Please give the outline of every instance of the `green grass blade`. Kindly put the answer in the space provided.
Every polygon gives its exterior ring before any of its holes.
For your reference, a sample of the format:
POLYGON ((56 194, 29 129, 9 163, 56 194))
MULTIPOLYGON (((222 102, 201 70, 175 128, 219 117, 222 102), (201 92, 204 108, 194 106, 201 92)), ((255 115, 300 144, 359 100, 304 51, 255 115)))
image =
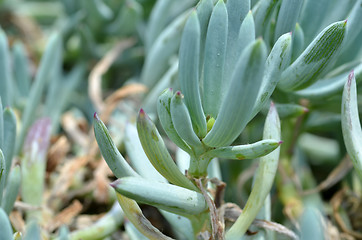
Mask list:
POLYGON ((143 148, 148 158, 156 170, 162 175, 169 181, 174 184, 192 190, 198 191, 198 188, 184 175, 180 171, 173 160, 168 151, 156 127, 151 120, 142 109, 141 109, 137 119, 137 128, 140 140, 143 148))
POLYGON ((217 117, 220 106, 220 99, 222 99, 222 86, 224 69, 225 53, 226 55, 227 33, 228 23, 226 6, 222 0, 220 0, 215 7, 211 16, 208 28, 205 46, 204 68, 203 79, 203 105, 205 114, 215 118, 217 117))
POLYGON ((119 178, 126 176, 139 176, 131 167, 123 157, 118 150, 113 141, 110 135, 108 130, 104 124, 99 118, 95 112, 94 117, 94 133, 102 155, 105 160, 115 176, 119 178))
POLYGON ((342 100, 342 108, 341 112, 342 118, 341 120, 343 136, 346 148, 352 162, 357 173, 362 181, 362 150, 360 144, 362 140, 362 132, 359 117, 358 111, 357 94, 355 77, 353 71, 349 76, 347 81, 345 85, 342 100))
POLYGON ((182 36, 179 54, 179 82, 183 93, 185 97, 185 103, 189 111, 195 133, 200 137, 204 137, 207 131, 206 122, 204 114, 201 103, 200 91, 199 86, 199 80, 200 42, 200 26, 196 11, 193 11, 189 17, 184 28, 182 36))
POLYGON ((174 126, 171 115, 171 100, 173 96, 173 94, 172 89, 166 89, 160 96, 157 103, 157 110, 160 122, 168 137, 179 147, 185 151, 189 153, 193 152, 192 151, 190 147, 178 134, 174 126))
POLYGON ((13 168, 10 172, 5 191, 3 200, 1 206, 8 215, 9 215, 12 210, 17 197, 19 193, 20 186, 21 180, 21 173, 20 166, 18 165, 13 168))
POLYGON ((124 177, 110 184, 118 193, 142 203, 151 205, 161 209, 185 216, 192 215, 197 215, 207 209, 207 205, 202 194, 194 191, 170 184, 147 180, 146 179, 131 177, 124 177))
POLYGON ((239 135, 245 127, 249 120, 261 85, 265 62, 267 53, 266 47, 263 41, 259 39, 245 49, 240 57, 235 69, 230 86, 225 98, 222 103, 218 118, 216 120, 212 128, 203 140, 206 145, 213 147, 218 147, 230 145, 239 135))
MULTIPOLYGON (((265 156, 260 159, 259 166, 257 170, 253 188, 250 194, 247 202, 241 214, 226 234, 226 240, 231 240, 238 239, 244 235, 264 204, 265 200, 269 193, 271 189, 277 169, 278 165, 279 158, 280 148, 277 149, 265 156)), ((265 122, 263 138, 266 139, 280 139, 281 135, 280 130, 280 121, 274 104, 271 104, 270 110, 265 122)))
POLYGON ((218 148, 209 151, 202 155, 202 157, 209 158, 209 157, 214 158, 214 157, 228 159, 236 159, 240 160, 247 159, 255 159, 263 156, 271 152, 278 147, 281 143, 279 140, 267 139, 251 144, 241 145, 235 146, 231 146, 218 148))
POLYGON ((185 104, 183 102, 183 96, 180 91, 177 91, 173 97, 172 97, 170 106, 172 121, 175 129, 180 137, 189 145, 194 148, 202 148, 202 145, 200 140, 193 130, 192 125, 191 119, 187 108, 185 104))
POLYGON ((299 90, 307 87, 316 81, 317 81, 319 76, 326 71, 328 66, 332 63, 334 63, 342 46, 342 42, 345 36, 346 25, 346 21, 341 21, 332 24, 325 28, 313 41, 307 48, 282 74, 282 76, 278 86, 285 91, 299 90))

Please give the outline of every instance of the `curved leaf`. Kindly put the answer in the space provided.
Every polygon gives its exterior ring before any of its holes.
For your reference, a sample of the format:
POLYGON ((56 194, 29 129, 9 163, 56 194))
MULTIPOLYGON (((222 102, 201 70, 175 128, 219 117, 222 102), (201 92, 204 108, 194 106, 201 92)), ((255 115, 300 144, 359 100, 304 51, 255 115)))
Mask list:
POLYGON ((342 130, 345 144, 348 153, 353 163, 355 169, 361 180, 362 180, 362 150, 361 146, 362 138, 362 132, 359 118, 358 109, 357 98, 356 83, 353 71, 349 76, 347 81, 345 85, 342 100, 342 111, 341 113, 342 117, 341 121, 342 125, 342 130))
POLYGON ((303 2, 302 0, 291 0, 287 1, 282 1, 278 14, 278 17, 276 22, 274 39, 277 40, 282 34, 293 31, 299 15, 303 2))
POLYGON ((189 17, 184 28, 182 36, 179 54, 179 82, 183 93, 185 97, 185 103, 189 111, 195 133, 200 137, 205 137, 207 130, 205 116, 202 108, 201 101, 199 86, 199 76, 200 43, 200 26, 196 11, 193 11, 189 17))
POLYGON ((151 120, 142 109, 141 109, 137 119, 137 128, 140 140, 143 148, 148 158, 156 170, 169 181, 174 184, 189 189, 193 190, 198 191, 198 189, 187 177, 182 174, 176 165, 169 153, 157 129, 151 120))
POLYGON ((110 135, 106 127, 103 122, 99 118, 95 112, 94 117, 94 133, 102 155, 115 176, 119 178, 126 176, 139 176, 129 165, 127 162, 119 152, 117 148, 112 140, 110 135))
POLYGON ((167 211, 185 216, 192 215, 196 215, 208 209, 206 202, 202 194, 188 189, 166 183, 157 182, 135 177, 124 177, 110 184, 118 193, 142 203, 148 204, 167 211))
POLYGON ((266 47, 264 43, 261 39, 259 39, 245 49, 240 57, 235 69, 230 86, 225 98, 222 103, 218 118, 216 119, 215 123, 203 141, 207 145, 213 147, 217 147, 230 145, 239 135, 245 127, 249 120, 261 85, 265 62, 267 53, 266 47))
POLYGON ((4 198, 1 204, 1 206, 7 214, 10 214, 14 205, 14 204, 19 192, 21 180, 21 176, 20 165, 16 165, 10 172, 6 187, 5 192, 3 195, 4 198))
POLYGON ((295 59, 299 57, 299 55, 303 52, 304 42, 304 34, 303 30, 299 24, 297 22, 293 33, 292 34, 292 61, 293 63, 295 59))
POLYGON ((341 21, 332 24, 325 28, 313 41, 307 48, 282 74, 281 80, 278 85, 282 90, 287 91, 299 90, 305 88, 315 82, 318 78, 327 68, 327 66, 335 61, 341 48, 343 39, 344 39, 346 26, 346 21, 341 21))
POLYGON ((8 240, 13 239, 13 231, 11 226, 10 221, 7 215, 3 209, 1 207, 0 210, 0 230, 1 234, 0 238, 3 240, 8 240))

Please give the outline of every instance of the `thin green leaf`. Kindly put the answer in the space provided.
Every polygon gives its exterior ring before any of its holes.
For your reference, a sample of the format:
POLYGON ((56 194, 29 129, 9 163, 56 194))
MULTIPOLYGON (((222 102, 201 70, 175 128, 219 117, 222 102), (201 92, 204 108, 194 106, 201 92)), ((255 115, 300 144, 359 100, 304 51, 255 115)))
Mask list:
POLYGON ((175 128, 175 129, 180 137, 190 146, 196 148, 194 147, 202 148, 202 145, 200 140, 193 130, 190 116, 188 110, 186 106, 183 102, 183 95, 178 90, 173 97, 172 97, 170 106, 172 121, 175 128))
POLYGON ((117 148, 112 140, 110 135, 106 127, 103 122, 99 118, 95 112, 94 117, 94 133, 102 155, 115 176, 119 178, 126 176, 139 176, 129 165, 127 162, 119 152, 117 148))
POLYGON ((252 144, 240 145, 236 146, 232 146, 217 148, 209 151, 202 155, 202 157, 208 157, 215 158, 213 157, 228 159, 236 159, 240 160, 247 159, 255 159, 266 155, 271 152, 279 146, 282 142, 276 140, 270 139, 266 139, 252 144))
POLYGON ((10 172, 9 177, 5 191, 3 200, 1 206, 8 215, 9 215, 13 208, 14 204, 19 192, 21 180, 21 174, 20 167, 21 166, 17 165, 10 172))
POLYGON ((208 28, 205 46, 204 68, 203 81, 203 105, 205 114, 215 118, 217 117, 220 106, 220 99, 222 99, 222 88, 224 64, 226 51, 227 37, 228 19, 226 7, 223 0, 220 0, 215 7, 211 16, 208 28))
POLYGON ((5 106, 11 106, 13 101, 14 94, 13 89, 13 83, 10 72, 10 61, 11 63, 10 57, 7 37, 5 33, 1 28, 0 30, 0 80, 1 78, 0 85, 0 95, 5 106))
POLYGON ((216 119, 215 123, 203 141, 207 146, 218 147, 230 145, 239 135, 245 127, 249 120, 261 85, 265 62, 267 53, 266 47, 263 41, 259 39, 245 49, 240 57, 235 69, 230 86, 225 98, 222 103, 218 118, 216 119))
MULTIPOLYGON (((6 141, 4 141, 3 147, 3 151, 6 161, 6 165, 7 173, 9 173, 12 164, 12 160, 14 155, 15 146, 16 134, 16 117, 14 111, 10 108, 6 107, 8 108, 5 108, 3 118, 4 116, 4 139, 6 139, 6 141)), ((7 178, 7 174, 5 178, 6 180, 7 178)))
POLYGON ((156 170, 168 180, 172 183, 185 188, 198 191, 198 188, 185 176, 181 173, 170 155, 157 129, 151 120, 142 109, 141 109, 137 119, 137 128, 140 140, 143 148, 148 158, 156 170))
POLYGON ((172 89, 166 89, 160 96, 157 103, 157 110, 160 122, 168 137, 179 147, 190 154, 192 151, 190 147, 178 134, 176 130, 172 121, 171 112, 171 100, 173 96, 173 94, 172 89))
POLYGON ((142 203, 151 205, 164 210, 184 216, 195 215, 207 210, 207 206, 202 194, 194 191, 170 184, 147 180, 146 179, 131 177, 124 177, 110 184, 118 193, 142 203))
POLYGON ((196 11, 193 11, 189 17, 184 28, 182 36, 179 54, 179 80, 182 91, 185 97, 185 103, 189 111, 191 118, 193 127, 196 134, 200 137, 204 137, 207 131, 206 122, 204 114, 201 103, 199 84, 199 76, 200 43, 200 26, 196 11))
POLYGON ((0 208, 0 239, 3 240, 8 240, 13 239, 13 231, 8 216, 2 208, 0 208))
POLYGON ((280 79, 280 76, 283 70, 290 64, 291 56, 291 33, 286 33, 279 38, 272 49, 266 61, 265 66, 264 74, 261 86, 250 119, 251 119, 264 107, 265 107, 276 86, 280 79))
POLYGON ((130 222, 132 222, 135 227, 145 236, 149 239, 152 240, 172 240, 172 238, 168 237, 163 234, 149 222, 149 221, 143 214, 140 208, 137 203, 133 200, 126 197, 118 193, 116 193, 117 195, 117 199, 123 210, 125 215, 130 222))
POLYGON ((342 117, 341 121, 342 127, 343 136, 346 148, 349 155, 356 171, 362 181, 362 150, 360 144, 362 140, 362 132, 358 113, 357 94, 355 77, 353 72, 351 72, 345 85, 342 100, 342 109, 341 113, 342 117))
MULTIPOLYGON (((253 187, 246 204, 241 214, 226 234, 226 240, 230 240, 237 239, 244 235, 262 207, 271 189, 274 179, 277 170, 280 150, 280 147, 264 157, 260 158, 259 166, 257 170, 255 179, 253 187)), ((280 139, 281 135, 280 130, 280 121, 274 104, 271 104, 270 110, 265 123, 264 130, 263 139, 280 139)))
POLYGON ((342 42, 345 36, 346 21, 341 21, 332 24, 324 29, 313 41, 307 48, 282 74, 282 76, 278 86, 285 91, 299 90, 307 87, 316 81, 321 74, 324 73, 330 63, 334 63, 342 46, 342 42))
POLYGON ((275 34, 274 36, 275 42, 282 34, 293 31, 299 15, 303 2, 302 0, 290 0, 288 1, 282 1, 281 6, 278 13, 278 16, 275 29, 275 34))

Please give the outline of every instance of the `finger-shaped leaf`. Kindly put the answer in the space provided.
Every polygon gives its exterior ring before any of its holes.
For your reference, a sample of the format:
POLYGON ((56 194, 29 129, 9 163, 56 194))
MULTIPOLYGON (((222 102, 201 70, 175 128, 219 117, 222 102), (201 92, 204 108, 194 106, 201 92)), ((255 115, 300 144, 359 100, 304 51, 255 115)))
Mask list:
POLYGON ((13 239, 13 231, 8 216, 2 208, 0 208, 0 232, 1 234, 0 239, 4 240, 8 240, 13 239))
POLYGON ((207 130, 205 116, 202 108, 201 101, 199 85, 199 76, 200 43, 200 26, 196 11, 193 11, 189 17, 184 28, 182 36, 179 54, 179 80, 182 91, 185 97, 185 103, 189 111, 191 117, 192 123, 194 130, 199 137, 205 137, 207 130))
POLYGON ((2 203, 3 193, 3 192, 5 185, 6 168, 6 165, 5 158, 1 149, 0 150, 0 204, 2 203))
POLYGON ((118 193, 117 194, 117 199, 123 210, 125 215, 130 222, 132 222, 135 227, 145 236, 149 239, 152 240, 172 240, 172 238, 170 238, 161 233, 157 228, 155 228, 143 214, 140 208, 137 203, 133 200, 126 197, 118 193))
MULTIPOLYGON (((12 109, 7 107, 4 111, 3 118, 4 116, 4 139, 6 139, 6 141, 4 141, 3 147, 3 151, 6 161, 6 166, 7 172, 8 174, 9 173, 11 166, 15 148, 16 132, 16 117, 12 109)), ((7 173, 6 175, 5 179, 7 179, 7 173)))
MULTIPOLYGON (((271 189, 274 179, 277 170, 280 150, 280 147, 264 157, 260 158, 259 166, 257 170, 253 188, 250 194, 247 202, 241 214, 233 225, 226 234, 226 239, 229 240, 237 239, 244 235, 248 228, 255 218, 262 207, 271 189)), ((271 104, 270 110, 265 123, 263 137, 265 139, 280 139, 281 134, 280 131, 280 121, 274 104, 271 104)))
POLYGON ((211 150, 202 155, 202 157, 209 157, 213 158, 215 157, 219 158, 232 159, 236 159, 240 160, 247 159, 253 159, 261 157, 271 152, 279 146, 282 142, 275 140, 271 139, 267 139, 251 144, 234 146, 222 147, 211 150))
POLYGON ((208 28, 205 46, 204 68, 203 77, 203 103, 205 115, 209 115, 212 117, 216 118, 220 107, 220 99, 222 99, 222 88, 224 64, 226 51, 227 31, 228 25, 227 12, 224 1, 220 0, 215 7, 211 16, 208 28))
POLYGON ((309 110, 306 108, 297 104, 275 104, 280 118, 282 119, 296 117, 300 116, 308 112, 309 110))
POLYGON ((304 1, 298 0, 290 0, 288 1, 282 1, 278 14, 278 16, 275 28, 275 34, 274 36, 275 42, 282 34, 293 31, 298 18, 303 2, 304 1))
POLYGON ((156 170, 169 181, 174 184, 183 187, 193 190, 198 190, 196 186, 184 175, 181 173, 170 155, 156 127, 151 120, 141 108, 139 115, 137 119, 137 128, 140 140, 143 148, 148 158, 156 170))
POLYGON ((163 216, 170 224, 173 228, 173 230, 176 235, 176 239, 193 239, 194 237, 193 231, 189 230, 193 228, 192 227, 190 220, 187 218, 164 210, 160 210, 160 212, 163 216))
POLYGON ((157 182, 133 177, 125 177, 115 181, 111 184, 117 192, 126 197, 131 198, 139 202, 151 205, 161 209, 185 216, 192 215, 196 215, 204 211, 208 208, 206 203, 202 194, 188 189, 166 183, 157 182))
POLYGON ((147 55, 141 75, 141 82, 145 84, 148 87, 152 87, 162 76, 167 70, 169 66, 170 57, 174 55, 177 51, 179 47, 182 31, 182 27, 189 12, 187 11, 175 19, 169 26, 165 28, 155 41, 152 47, 147 55))
POLYGON ((138 135, 136 126, 130 123, 127 123, 125 131, 125 143, 126 151, 130 159, 132 165, 139 174, 143 177, 148 179, 152 179, 156 181, 165 182, 166 180, 160 174, 152 165, 144 152, 140 141, 138 135))
POLYGON ((3 149, 4 141, 4 124, 3 109, 2 100, 0 95, 0 149, 3 149))
POLYGON ((178 134, 176 130, 172 121, 171 112, 171 100, 173 96, 173 94, 172 89, 166 89, 160 96, 157 103, 157 110, 160 122, 168 137, 179 147, 185 151, 189 153, 192 151, 190 147, 178 134))
POLYGON ((193 147, 198 147, 202 148, 202 145, 200 140, 193 130, 190 116, 188 110, 186 106, 183 102, 183 97, 180 91, 177 91, 171 100, 171 106, 170 104, 172 121, 177 132, 180 137, 188 144, 193 147))
POLYGON ((345 145, 348 153, 353 163, 355 169, 361 180, 362 178, 362 148, 361 150, 362 132, 359 117, 358 111, 357 96, 356 84, 355 79, 353 71, 349 76, 344 89, 342 100, 342 111, 341 113, 342 117, 341 121, 342 125, 342 129, 345 145))
POLYGON ((119 178, 126 176, 138 176, 138 174, 131 168, 127 162, 119 152, 117 148, 112 140, 108 130, 104 124, 99 118, 95 112, 94 117, 94 133, 102 155, 105 160, 115 176, 119 178))
POLYGON ((264 74, 261 86, 250 118, 251 119, 265 106, 273 92, 276 86, 280 79, 280 76, 283 70, 289 65, 291 58, 291 33, 286 33, 279 38, 272 49, 266 61, 265 66, 264 74))
POLYGON ((303 52, 304 42, 304 34, 303 30, 299 24, 297 22, 295 28, 295 29, 292 35, 292 61, 293 63, 295 59, 299 57, 299 55, 303 52))
POLYGON ((54 74, 59 66, 56 65, 61 57, 62 53, 62 42, 60 34, 54 34, 50 36, 50 37, 40 63, 34 82, 31 88, 27 103, 22 116, 22 128, 17 139, 15 153, 19 153, 21 149, 28 129, 32 123, 35 115, 34 113, 40 102, 43 95, 42 94, 48 80, 51 79, 51 74, 54 74))
POLYGON ((4 198, 2 202, 1 206, 8 215, 9 215, 12 210, 13 207, 16 199, 18 195, 20 187, 21 177, 20 167, 19 165, 15 167, 10 171, 10 172, 5 191, 4 195, 3 193, 4 198))
POLYGON ((219 114, 212 128, 203 140, 206 145, 214 147, 226 146, 231 144, 240 134, 250 119, 250 116, 260 88, 267 52, 264 42, 260 39, 259 39, 245 49, 240 57, 235 69, 229 89, 224 100, 223 100, 219 114))
POLYGON ((19 42, 16 42, 13 47, 13 55, 14 67, 16 70, 14 71, 14 75, 16 82, 17 88, 21 97, 27 97, 29 93, 30 89, 30 73, 29 64, 23 44, 19 42))
POLYGON ((315 23, 321 23, 324 19, 328 12, 324 10, 329 6, 329 4, 333 1, 327 0, 314 1, 312 0, 304 0, 304 2, 300 16, 300 23, 304 31, 306 38, 306 43, 308 43, 312 41, 312 40, 317 34, 321 29, 321 25, 315 23))
POLYGON ((5 33, 1 28, 0 31, 0 80, 1 78, 0 85, 0 95, 5 106, 11 106, 13 101, 14 94, 13 89, 13 82, 11 78, 10 69, 10 61, 11 63, 10 57, 7 37, 5 33))
POLYGON ((253 9, 253 13, 255 21, 256 31, 256 37, 261 37, 268 30, 270 21, 273 14, 274 10, 278 4, 279 1, 271 0, 264 0, 257 2, 259 3, 255 5, 253 9))
POLYGON ((197 15, 197 16, 199 20, 200 28, 200 64, 199 68, 201 74, 202 71, 203 63, 205 48, 206 36, 210 18, 211 15, 214 7, 213 0, 200 0, 196 7, 197 15))
POLYGON ((343 39, 345 38, 346 21, 341 21, 332 24, 324 29, 313 41, 307 48, 282 74, 282 76, 278 86, 285 91, 299 90, 305 88, 315 82, 318 78, 327 68, 327 66, 335 61, 341 48, 343 39))
MULTIPOLYGON (((225 62, 224 67, 224 81, 227 81, 226 84, 228 87, 231 78, 232 73, 236 63, 238 60, 241 53, 235 50, 237 46, 244 45, 240 43, 238 37, 240 36, 240 32, 242 22, 241 21, 246 18, 246 16, 250 10, 250 1, 228 0, 226 4, 228 16, 228 30, 227 45, 225 62)), ((253 36, 252 32, 248 32, 247 36, 253 36)))
POLYGON ((41 239, 41 235, 40 228, 39 224, 35 221, 32 221, 27 224, 26 229, 25 236, 24 234, 23 240, 28 240, 41 239))
MULTIPOLYGON (((235 35, 236 41, 229 37, 235 33, 228 32, 227 49, 227 57, 225 58, 223 79, 222 94, 225 94, 230 84, 233 72, 236 64, 241 54, 245 48, 250 44, 255 41, 255 28, 254 19, 251 10, 246 16, 241 24, 236 24, 241 27, 235 35)), ((228 0, 227 4, 230 2, 228 0)), ((230 14, 229 17, 230 22, 230 14)), ((231 30, 229 27, 229 31, 231 30)))
MULTIPOLYGON (((342 90, 346 82, 347 77, 348 79, 348 75, 349 69, 348 72, 345 72, 336 76, 319 80, 315 83, 307 88, 299 91, 296 91, 294 94, 299 97, 316 100, 322 100, 326 98, 326 97, 330 97, 338 93, 342 92, 342 90)), ((360 64, 354 68, 354 73, 357 82, 361 81, 362 79, 362 64, 360 64)))

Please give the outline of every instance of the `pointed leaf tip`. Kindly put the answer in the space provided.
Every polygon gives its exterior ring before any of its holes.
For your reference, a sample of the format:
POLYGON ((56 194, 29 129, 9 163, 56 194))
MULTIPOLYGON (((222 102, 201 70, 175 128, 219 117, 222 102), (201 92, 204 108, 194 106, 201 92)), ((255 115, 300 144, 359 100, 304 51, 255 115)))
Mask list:
POLYGON ((283 142, 284 141, 279 141, 278 143, 280 146, 283 142))
POLYGON ((99 118, 96 112, 95 111, 93 116, 95 120, 99 121, 99 118))
POLYGON ((121 181, 121 179, 118 179, 114 181, 109 184, 111 187, 116 188, 117 186, 121 181))
POLYGON ((348 86, 350 86, 353 78, 354 78, 354 70, 351 70, 351 71, 348 76, 348 86))
POLYGON ((144 116, 145 114, 145 112, 142 107, 139 112, 140 117, 141 115, 144 116))

